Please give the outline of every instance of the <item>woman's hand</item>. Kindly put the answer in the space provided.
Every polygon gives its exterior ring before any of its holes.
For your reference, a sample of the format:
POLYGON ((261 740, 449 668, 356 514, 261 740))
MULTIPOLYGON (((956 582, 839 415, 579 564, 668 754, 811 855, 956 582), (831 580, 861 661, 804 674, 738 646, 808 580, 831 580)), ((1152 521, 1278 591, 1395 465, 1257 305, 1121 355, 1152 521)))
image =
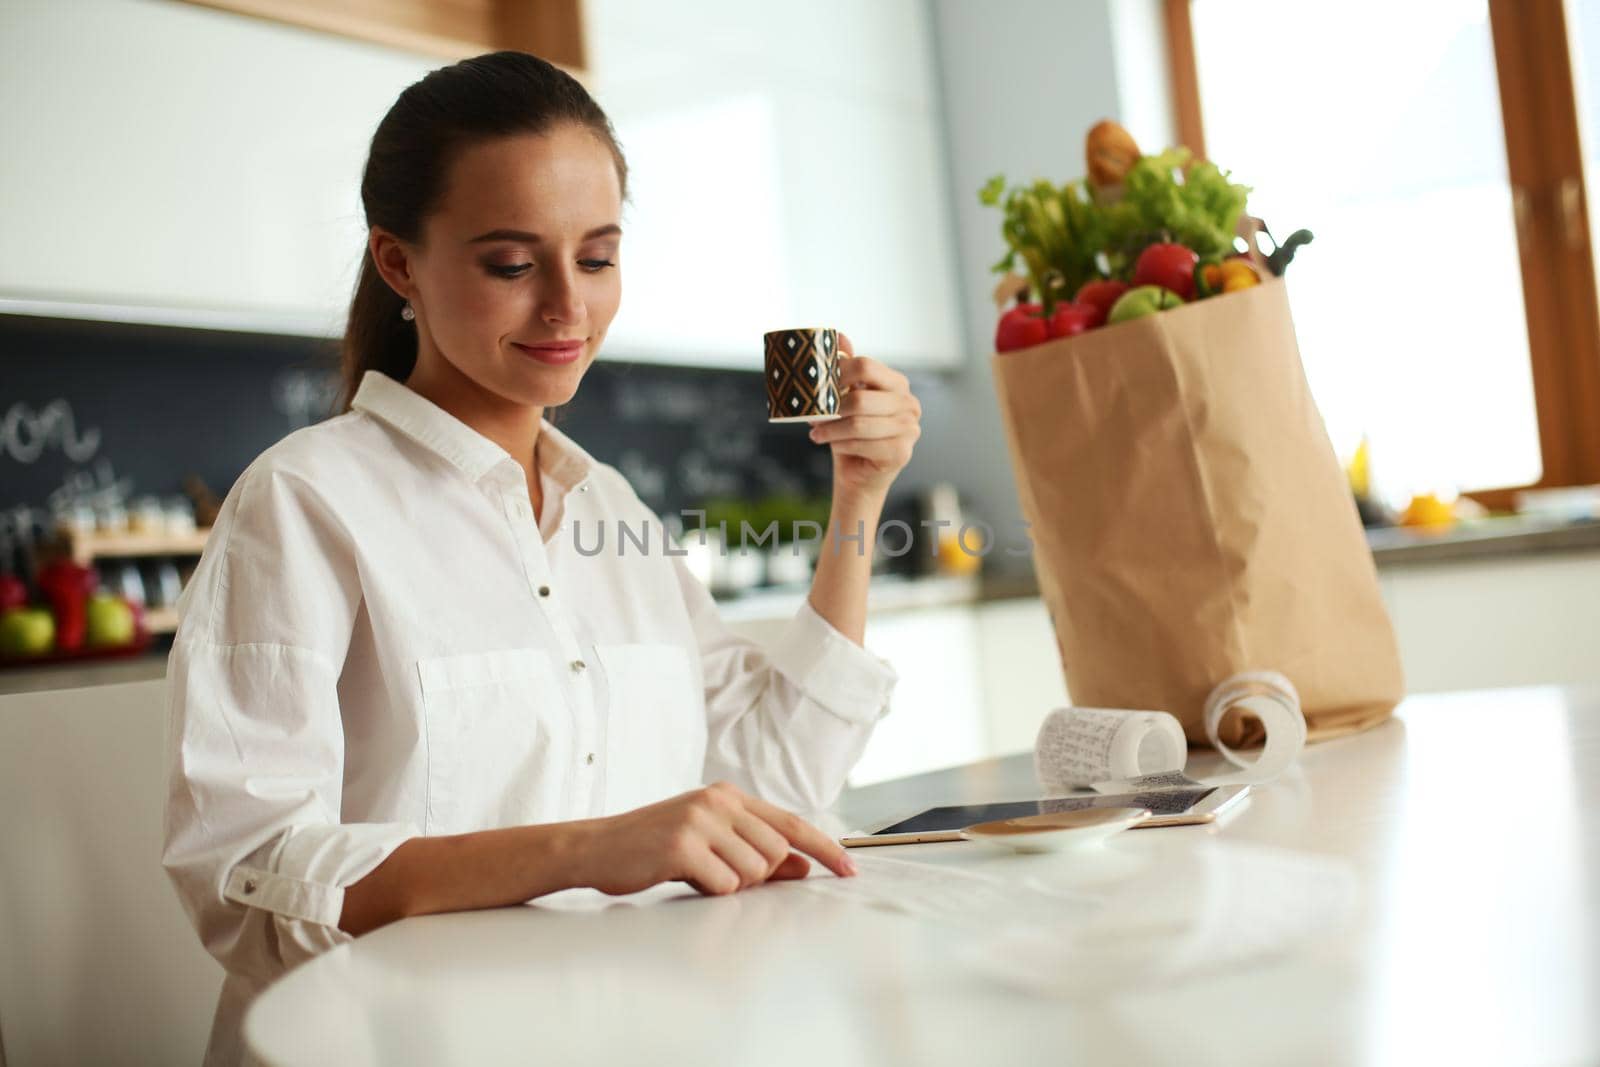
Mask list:
POLYGON ((594 821, 578 861, 578 883, 615 895, 637 892, 666 881, 685 881, 705 895, 723 895, 770 880, 804 878, 810 866, 803 853, 812 856, 840 876, 854 875, 856 868, 841 845, 799 817, 746 794, 730 784, 721 782, 623 814, 594 821))
POLYGON ((910 459, 914 442, 920 437, 920 403, 911 392, 906 376, 869 357, 855 356, 850 339, 840 332, 839 344, 846 357, 840 360, 841 418, 815 424, 810 433, 812 441, 832 445, 834 496, 886 497, 891 482, 910 459))

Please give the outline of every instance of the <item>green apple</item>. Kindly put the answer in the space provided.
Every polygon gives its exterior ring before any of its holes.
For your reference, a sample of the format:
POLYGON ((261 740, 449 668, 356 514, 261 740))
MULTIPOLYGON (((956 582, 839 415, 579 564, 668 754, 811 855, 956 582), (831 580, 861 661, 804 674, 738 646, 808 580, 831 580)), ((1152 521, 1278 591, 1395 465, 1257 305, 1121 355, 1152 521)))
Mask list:
POLYGON ((1114 324, 1138 318, 1160 311, 1176 307, 1186 302, 1181 297, 1166 288, 1156 285, 1144 285, 1129 290, 1116 300, 1107 317, 1108 324, 1114 324))
POLYGON ((27 657, 43 655, 51 651, 55 640, 55 626, 53 617, 48 610, 41 608, 17 608, 0 615, 0 656, 13 657, 27 657))
POLYGON ((134 642, 136 631, 132 609, 122 598, 103 592, 90 597, 86 609, 86 643, 92 647, 109 647, 126 645, 134 642))

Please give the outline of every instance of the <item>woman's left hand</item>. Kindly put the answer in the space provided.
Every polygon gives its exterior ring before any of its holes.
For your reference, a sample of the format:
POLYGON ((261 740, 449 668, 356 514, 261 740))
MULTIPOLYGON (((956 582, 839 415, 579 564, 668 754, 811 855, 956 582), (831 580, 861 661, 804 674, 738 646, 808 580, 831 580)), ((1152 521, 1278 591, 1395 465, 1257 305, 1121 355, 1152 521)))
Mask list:
POLYGON ((920 432, 921 404, 910 391, 908 377, 869 357, 855 355, 850 340, 842 333, 838 334, 843 357, 840 361, 840 418, 818 423, 810 430, 811 441, 832 445, 834 495, 885 496, 896 475, 906 466, 920 432))

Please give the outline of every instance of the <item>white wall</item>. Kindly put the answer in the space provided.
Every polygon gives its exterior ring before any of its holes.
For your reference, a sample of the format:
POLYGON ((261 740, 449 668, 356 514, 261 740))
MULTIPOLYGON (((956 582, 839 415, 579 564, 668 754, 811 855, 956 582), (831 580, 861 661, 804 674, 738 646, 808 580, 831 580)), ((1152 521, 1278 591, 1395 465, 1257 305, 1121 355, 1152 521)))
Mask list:
POLYGON ((1128 122, 1145 145, 1166 144, 1173 138, 1159 107, 1168 92, 1163 40, 1149 37, 1160 30, 1157 0, 928 0, 932 7, 939 90, 968 360, 923 390, 925 433, 901 482, 911 486, 949 479, 965 491, 972 510, 986 520, 1019 532, 1021 517, 989 366, 997 316, 990 296, 998 278, 989 269, 1004 251, 999 210, 979 204, 976 191, 997 172, 1018 183, 1042 176, 1060 182, 1085 174, 1083 139, 1093 123, 1108 117, 1128 122))

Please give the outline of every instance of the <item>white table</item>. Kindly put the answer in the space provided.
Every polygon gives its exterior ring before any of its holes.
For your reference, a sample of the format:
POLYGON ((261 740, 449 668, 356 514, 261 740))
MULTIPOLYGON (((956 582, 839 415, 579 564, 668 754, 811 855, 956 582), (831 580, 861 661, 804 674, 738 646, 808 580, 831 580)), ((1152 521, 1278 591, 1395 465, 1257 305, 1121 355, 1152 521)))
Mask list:
MULTIPOLYGON (((1600 691, 1543 688, 1413 698, 1381 729, 1308 748, 1299 773, 1255 793, 1246 809, 1223 827, 1145 830, 1119 835, 1108 849, 1160 863, 1239 840, 1342 857, 1358 877, 1355 916, 1341 931, 1310 939, 1279 960, 1101 998, 1068 1000, 1015 990, 966 967, 947 949, 955 933, 948 924, 839 900, 796 885, 772 885, 713 900, 671 890, 579 911, 537 906, 405 920, 327 954, 287 976, 259 999, 246 1020, 247 1043, 268 1064, 697 1064, 1131 1064, 1590 1064, 1600 1062, 1600 691)), ((1030 760, 1014 757, 883 784, 846 795, 838 810, 844 824, 859 825, 933 803, 1022 798, 1033 792, 1030 760)), ((963 842, 872 850, 878 854, 997 873, 1007 864, 1093 861, 1005 856, 963 842)))

